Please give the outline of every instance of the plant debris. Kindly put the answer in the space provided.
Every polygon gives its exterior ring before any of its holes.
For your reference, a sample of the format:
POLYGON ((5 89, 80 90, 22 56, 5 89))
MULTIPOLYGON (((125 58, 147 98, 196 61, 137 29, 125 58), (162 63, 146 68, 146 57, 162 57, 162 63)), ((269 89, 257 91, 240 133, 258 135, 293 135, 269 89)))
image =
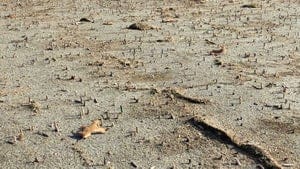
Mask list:
POLYGON ((91 66, 103 66, 104 65, 104 61, 93 61, 95 62, 90 62, 86 65, 91 66))
POLYGON ((163 39, 159 39, 155 41, 160 43, 164 42, 171 42, 175 40, 171 37, 166 37, 163 39))
POLYGON ((166 19, 162 19, 162 23, 168 23, 177 22, 177 19, 171 18, 164 18, 166 19))
POLYGON ((102 23, 104 24, 102 25, 113 25, 113 22, 111 21, 107 21, 102 23))
POLYGON ((49 135, 48 134, 41 131, 39 131, 35 134, 45 137, 49 137, 49 135))
POLYGON ((96 133, 103 134, 107 131, 107 128, 100 127, 102 126, 102 122, 98 119, 97 119, 93 121, 92 122, 89 126, 85 126, 81 127, 81 131, 78 132, 78 133, 81 137, 85 139, 89 137, 93 134, 98 134, 96 133))
POLYGON ((215 45, 216 43, 207 39, 205 39, 205 41, 206 43, 211 45, 215 45))
POLYGON ((210 100, 206 99, 193 98, 193 97, 186 96, 179 91, 180 90, 174 89, 164 89, 162 92, 170 93, 171 94, 175 97, 182 100, 192 103, 199 104, 209 104, 210 102, 210 100))
POLYGON ((78 21, 81 22, 89 22, 94 23, 94 21, 86 18, 82 18, 78 21))
POLYGON ((33 100, 30 100, 29 103, 23 104, 21 105, 29 108, 34 112, 34 115, 38 114, 39 112, 40 114, 41 105, 37 102, 33 100))
POLYGON ((216 55, 214 56, 226 53, 226 49, 225 46, 221 46, 221 49, 214 50, 210 51, 211 52, 208 54, 212 55, 216 55))
POLYGON ((241 8, 257 8, 257 5, 255 4, 244 4, 246 5, 242 5, 241 8))
POLYGON ((23 130, 20 130, 18 135, 16 139, 19 141, 24 141, 25 140, 25 136, 23 130))

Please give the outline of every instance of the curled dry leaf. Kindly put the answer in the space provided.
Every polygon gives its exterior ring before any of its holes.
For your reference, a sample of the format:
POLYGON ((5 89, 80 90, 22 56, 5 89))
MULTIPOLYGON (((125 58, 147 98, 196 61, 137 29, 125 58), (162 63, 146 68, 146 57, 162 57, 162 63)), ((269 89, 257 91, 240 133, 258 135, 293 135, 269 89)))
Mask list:
POLYGON ((102 125, 100 120, 97 119, 93 121, 89 126, 85 126, 81 127, 81 131, 78 132, 78 133, 81 137, 85 139, 91 136, 91 134, 104 134, 107 130, 107 128, 100 127, 102 126, 102 125))

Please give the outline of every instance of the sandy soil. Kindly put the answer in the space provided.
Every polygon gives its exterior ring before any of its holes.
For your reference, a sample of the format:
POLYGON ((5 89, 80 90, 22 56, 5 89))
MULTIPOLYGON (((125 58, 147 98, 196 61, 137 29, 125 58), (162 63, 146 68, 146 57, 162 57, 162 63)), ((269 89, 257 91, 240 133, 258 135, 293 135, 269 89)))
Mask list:
POLYGON ((0 5, 0 31, 1 35, 0 48, 1 52, 0 59, 0 160, 1 168, 171 168, 300 168, 300 51, 300 4, 298 0, 277 0, 260 2, 231 0, 199 1, 185 0, 171 1, 165 0, 155 1, 127 0, 113 1, 91 0, 87 1, 79 0, 1 0, 0 5), (81 126, 86 126, 96 119, 101 119, 104 127, 108 129, 104 134, 94 134, 86 139, 81 139, 79 133, 81 126))

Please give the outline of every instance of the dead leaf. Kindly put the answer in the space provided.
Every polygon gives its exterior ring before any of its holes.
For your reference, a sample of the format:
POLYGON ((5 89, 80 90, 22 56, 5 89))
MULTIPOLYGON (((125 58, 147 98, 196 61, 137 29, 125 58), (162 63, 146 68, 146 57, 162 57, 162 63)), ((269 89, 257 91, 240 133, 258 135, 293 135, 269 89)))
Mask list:
POLYGON ((100 127, 102 126, 102 125, 100 120, 97 119, 95 120, 88 126, 81 127, 81 131, 77 133, 81 136, 81 137, 85 139, 89 137, 93 134, 104 134, 107 130, 107 128, 100 127))

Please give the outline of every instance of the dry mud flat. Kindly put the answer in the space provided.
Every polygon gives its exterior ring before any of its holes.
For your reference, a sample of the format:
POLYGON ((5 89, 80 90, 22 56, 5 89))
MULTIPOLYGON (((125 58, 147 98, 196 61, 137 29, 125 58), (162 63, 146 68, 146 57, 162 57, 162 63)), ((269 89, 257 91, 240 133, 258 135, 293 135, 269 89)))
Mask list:
POLYGON ((1 35, 0 48, 1 52, 0 61, 0 165, 4 168, 198 168, 299 168, 300 144, 299 116, 300 106, 300 56, 299 52, 300 36, 300 5, 298 0, 280 1, 262 1, 255 4, 251 1, 194 1, 184 0, 174 1, 116 1, 26 0, 22 1, 2 0, 0 4, 0 31, 1 35), (102 132, 90 136, 91 132, 102 132))

